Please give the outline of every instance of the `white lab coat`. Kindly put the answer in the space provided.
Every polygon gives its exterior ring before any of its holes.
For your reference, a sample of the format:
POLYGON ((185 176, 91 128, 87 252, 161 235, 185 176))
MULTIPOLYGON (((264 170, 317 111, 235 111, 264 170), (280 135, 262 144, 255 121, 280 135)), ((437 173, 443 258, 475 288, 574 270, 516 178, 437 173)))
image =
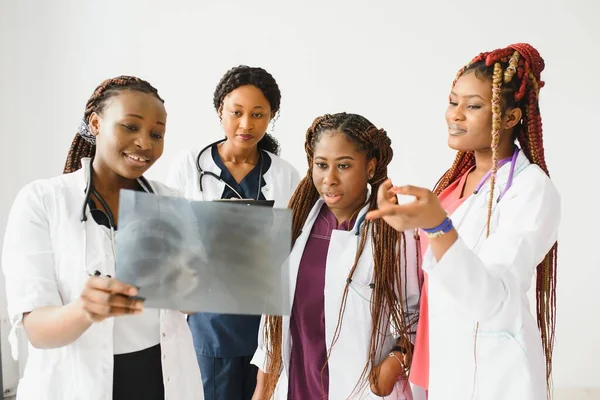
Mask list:
MULTIPOLYGON (((359 261, 348 293, 343 322, 338 341, 334 346, 328 363, 329 375, 329 400, 343 400, 353 395, 357 399, 381 399, 370 391, 370 386, 367 380, 358 393, 353 393, 368 359, 368 354, 372 329, 371 305, 370 301, 372 290, 368 285, 373 282, 373 262, 372 243, 370 233, 359 261)), ((336 327, 346 280, 354 262, 360 239, 356 226, 350 231, 333 230, 331 237, 326 265, 325 288, 325 321, 327 350, 329 351, 336 327)), ((408 318, 414 318, 419 306, 419 287, 416 248, 413 232, 406 232, 407 260, 402 261, 402 268, 406 268, 407 312, 408 318)), ((314 223, 323 204, 323 200, 319 199, 310 213, 289 257, 290 299, 294 299, 297 276, 302 255, 314 223)), ((283 368, 273 398, 277 400, 287 400, 288 384, 288 377, 291 349, 290 316, 283 316, 282 348, 283 368)), ((380 327, 380 331, 389 333, 382 341, 378 362, 384 359, 395 345, 396 338, 390 325, 380 327)), ((267 369, 268 359, 263 334, 259 334, 259 346, 251 362, 264 371, 267 369)), ((411 399, 410 388, 406 379, 396 384, 393 392, 385 399, 411 399)), ((365 206, 358 215, 357 224, 366 213, 369 206, 365 206)), ((261 322, 261 330, 264 325, 264 316, 261 322)))
MULTIPOLYGON (((180 189, 187 199, 210 201, 221 198, 225 187, 224 183, 212 176, 206 175, 202 178, 203 192, 200 192, 199 183, 199 173, 195 162, 200 151, 195 149, 185 151, 179 154, 174 162, 167 181, 168 185, 180 189)), ((274 207, 287 209, 289 200, 296 188, 300 180, 299 172, 289 163, 273 153, 267 152, 272 160, 270 168, 262 175, 266 185, 261 190, 266 199, 275 201, 274 207)), ((221 171, 212 158, 211 148, 207 148, 200 157, 200 164, 204 170, 212 172, 220 177, 221 171)))
MULTIPOLYGON (((87 254, 84 256, 84 224, 80 221, 84 199, 90 159, 84 159, 82 169, 73 173, 30 183, 19 192, 9 215, 2 256, 2 265, 6 280, 9 317, 13 326, 11 333, 13 353, 17 357, 14 329, 22 325, 22 314, 42 307, 66 305, 78 298, 88 277, 87 271, 96 270, 115 276, 115 263, 108 228, 96 224, 87 208, 88 221, 85 225, 87 237, 87 254)), ((106 400, 112 398, 113 367, 113 332, 114 318, 108 318, 102 322, 93 324, 82 336, 69 345, 53 349, 37 349, 29 344, 29 354, 23 377, 18 386, 17 400, 106 400)), ((192 337, 183 314, 177 311, 160 310, 160 339, 165 396, 166 400, 203 399, 202 382, 192 343, 192 337)), ((177 195, 175 191, 155 182, 150 182, 154 192, 161 195, 177 195)))
MULTIPOLYGON (((555 186, 539 167, 529 162, 523 152, 518 154, 512 186, 499 203, 494 202, 490 237, 484 238, 490 187, 489 183, 476 195, 471 195, 451 216, 460 236, 437 263, 429 249, 424 256, 423 269, 428 273, 430 362, 429 400, 461 400, 468 399, 495 400, 546 400, 545 364, 539 331, 527 295, 536 267, 556 242, 560 215, 560 198, 555 186), (479 324, 476 342, 475 335, 476 320, 479 324)), ((508 182, 510 162, 498 171, 495 198, 508 182)))

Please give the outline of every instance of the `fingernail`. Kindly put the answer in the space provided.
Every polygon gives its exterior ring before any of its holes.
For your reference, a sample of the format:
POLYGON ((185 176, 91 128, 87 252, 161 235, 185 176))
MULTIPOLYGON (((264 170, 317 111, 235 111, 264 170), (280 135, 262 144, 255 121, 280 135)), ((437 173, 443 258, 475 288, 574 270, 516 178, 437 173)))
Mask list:
POLYGON ((129 295, 132 296, 136 296, 138 292, 138 289, 134 288, 130 288, 128 292, 129 295))

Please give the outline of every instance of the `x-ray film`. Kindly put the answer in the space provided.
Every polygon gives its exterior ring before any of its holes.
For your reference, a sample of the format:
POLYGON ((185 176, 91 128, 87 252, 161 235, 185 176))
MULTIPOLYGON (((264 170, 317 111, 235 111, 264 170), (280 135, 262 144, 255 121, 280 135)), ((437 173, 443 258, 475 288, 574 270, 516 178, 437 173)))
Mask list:
POLYGON ((137 191, 121 190, 119 210, 119 227, 116 239, 116 278, 139 288, 139 296, 145 298, 145 308, 178 309, 184 311, 255 315, 289 315, 291 310, 287 261, 291 246, 291 210, 226 202, 189 201, 182 198, 160 196, 137 191))

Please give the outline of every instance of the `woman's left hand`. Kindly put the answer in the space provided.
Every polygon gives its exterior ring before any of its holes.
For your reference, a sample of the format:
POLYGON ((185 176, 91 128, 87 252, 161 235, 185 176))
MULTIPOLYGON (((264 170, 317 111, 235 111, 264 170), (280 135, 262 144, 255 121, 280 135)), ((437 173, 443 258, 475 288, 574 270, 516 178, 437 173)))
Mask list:
POLYGON ((446 217, 446 212, 442 207, 438 198, 434 193, 427 189, 414 186, 393 186, 391 180, 387 179, 379 188, 378 193, 378 209, 367 213, 366 219, 371 220, 382 218, 391 226, 398 231, 420 228, 433 228, 441 224, 446 217), (411 202, 403 204, 397 205, 396 194, 413 196, 415 200, 411 202))
POLYGON ((390 395, 399 379, 406 376, 406 373, 399 360, 402 359, 402 355, 396 352, 397 360, 395 357, 387 356, 379 365, 375 367, 374 374, 370 378, 370 388, 373 394, 380 396, 386 396, 390 395))

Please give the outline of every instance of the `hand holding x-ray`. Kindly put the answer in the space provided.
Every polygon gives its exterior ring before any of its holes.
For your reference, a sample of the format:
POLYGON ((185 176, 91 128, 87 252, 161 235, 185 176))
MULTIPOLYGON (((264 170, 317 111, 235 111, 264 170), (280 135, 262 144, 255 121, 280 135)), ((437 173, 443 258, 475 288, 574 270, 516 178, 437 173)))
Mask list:
POLYGON ((117 237, 117 258, 116 278, 139 288, 139 296, 145 298, 145 307, 238 314, 265 314, 288 315, 291 308, 289 299, 287 261, 291 244, 291 211, 283 209, 216 202, 196 202, 183 199, 122 190, 119 219, 120 225, 117 237))

